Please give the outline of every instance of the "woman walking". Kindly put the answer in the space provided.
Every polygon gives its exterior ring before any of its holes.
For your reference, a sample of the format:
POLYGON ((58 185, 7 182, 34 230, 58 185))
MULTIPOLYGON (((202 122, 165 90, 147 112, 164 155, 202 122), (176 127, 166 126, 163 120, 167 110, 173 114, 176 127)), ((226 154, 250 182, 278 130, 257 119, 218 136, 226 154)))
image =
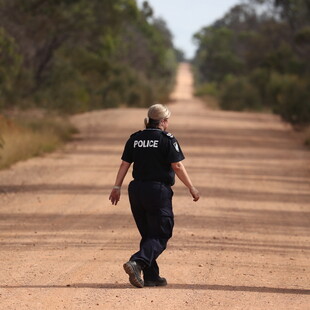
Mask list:
POLYGON ((167 132, 170 113, 167 107, 160 104, 155 104, 148 109, 148 117, 144 120, 146 128, 131 135, 125 146, 120 167, 116 179, 115 184, 109 198, 114 206, 120 198, 122 184, 129 168, 133 162, 133 180, 129 185, 128 190, 131 210, 141 237, 140 247, 139 251, 132 255, 129 261, 123 265, 125 271, 129 276, 130 283, 136 287, 153 286, 164 286, 168 284, 165 278, 160 277, 159 268, 156 261, 158 257, 166 248, 168 240, 171 238, 174 224, 172 204, 173 192, 171 188, 175 183, 175 173, 189 190, 195 202, 199 199, 199 192, 193 185, 181 161, 185 158, 178 142, 173 135, 167 132))

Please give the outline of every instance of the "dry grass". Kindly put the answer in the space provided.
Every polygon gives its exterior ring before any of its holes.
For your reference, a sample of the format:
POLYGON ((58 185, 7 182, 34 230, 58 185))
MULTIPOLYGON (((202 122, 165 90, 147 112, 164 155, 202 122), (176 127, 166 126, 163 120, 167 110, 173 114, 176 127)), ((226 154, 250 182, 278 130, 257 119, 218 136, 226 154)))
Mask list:
POLYGON ((6 118, 0 115, 0 134, 1 138, 0 143, 0 169, 6 168, 16 162, 27 159, 31 157, 38 156, 44 153, 52 151, 59 147, 69 140, 72 134, 76 132, 71 124, 66 120, 60 117, 32 116, 30 117, 25 114, 16 116, 12 118, 6 118))

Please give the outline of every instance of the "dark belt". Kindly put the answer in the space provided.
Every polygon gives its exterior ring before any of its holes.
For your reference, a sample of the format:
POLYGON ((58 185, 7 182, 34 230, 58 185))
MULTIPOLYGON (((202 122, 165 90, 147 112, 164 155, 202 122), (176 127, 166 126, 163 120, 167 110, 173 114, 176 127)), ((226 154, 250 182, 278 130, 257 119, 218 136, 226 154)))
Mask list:
POLYGON ((134 179, 133 181, 137 182, 146 183, 150 182, 151 183, 156 183, 163 184, 167 186, 171 186, 171 184, 166 182, 155 180, 140 180, 134 179))

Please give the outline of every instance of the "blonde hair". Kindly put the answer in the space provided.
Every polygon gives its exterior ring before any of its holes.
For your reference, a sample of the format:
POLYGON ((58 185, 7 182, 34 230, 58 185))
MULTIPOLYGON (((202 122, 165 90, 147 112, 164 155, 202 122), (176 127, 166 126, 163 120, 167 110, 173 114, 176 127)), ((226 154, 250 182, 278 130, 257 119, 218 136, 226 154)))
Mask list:
POLYGON ((167 107, 161 104, 157 103, 149 107, 148 112, 148 117, 144 119, 145 126, 148 128, 149 127, 158 126, 161 120, 166 119, 170 117, 171 113, 167 107))

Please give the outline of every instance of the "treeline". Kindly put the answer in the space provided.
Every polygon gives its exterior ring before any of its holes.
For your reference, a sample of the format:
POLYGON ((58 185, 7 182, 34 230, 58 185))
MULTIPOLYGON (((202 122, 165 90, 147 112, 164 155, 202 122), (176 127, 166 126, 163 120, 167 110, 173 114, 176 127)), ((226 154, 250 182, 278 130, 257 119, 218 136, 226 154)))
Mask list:
POLYGON ((152 9, 146 1, 141 9, 137 8, 136 0, 28 0, 0 0, 0 111, 4 109, 38 107, 46 109, 54 109, 69 113, 81 112, 88 110, 126 105, 131 106, 144 106, 154 102, 166 100, 173 84, 177 58, 182 54, 173 47, 171 34, 164 21, 154 17, 152 9))
POLYGON ((282 116, 283 119, 298 127, 310 124, 310 0, 249 0, 234 7, 222 18, 197 33, 194 37, 198 45, 198 50, 193 61, 198 85, 198 94, 202 95, 209 94, 218 96, 221 108, 233 110, 270 110, 282 116))

